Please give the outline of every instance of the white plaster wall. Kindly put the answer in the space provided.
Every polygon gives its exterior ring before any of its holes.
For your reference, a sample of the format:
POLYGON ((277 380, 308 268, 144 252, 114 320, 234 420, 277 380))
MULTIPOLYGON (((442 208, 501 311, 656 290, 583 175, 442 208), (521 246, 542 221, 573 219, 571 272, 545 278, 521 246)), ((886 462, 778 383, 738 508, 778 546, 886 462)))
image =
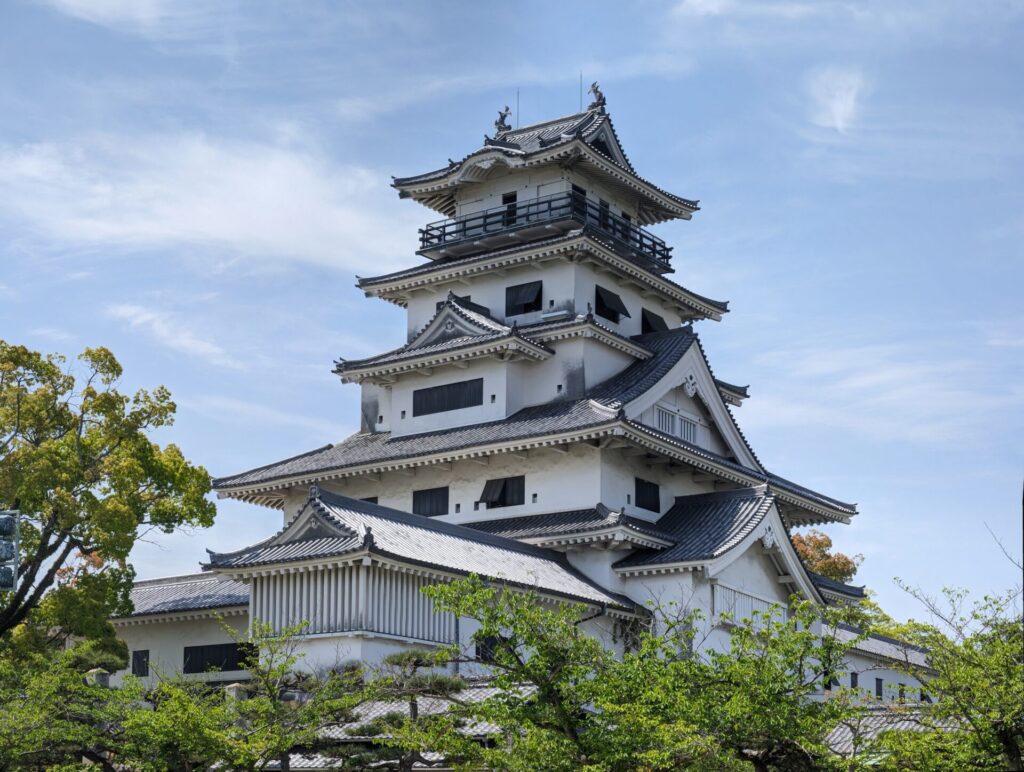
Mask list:
POLYGON ((419 289, 408 300, 408 331, 410 339, 421 331, 436 313, 437 302, 444 301, 450 291, 460 297, 469 297, 471 302, 487 308, 492 317, 510 324, 514 321, 521 325, 533 324, 543 321, 543 314, 566 309, 573 312, 574 265, 562 260, 549 260, 510 268, 502 272, 488 272, 459 281, 439 283, 428 289, 419 289), (538 280, 542 281, 542 310, 505 318, 505 288, 538 280))
POLYGON ((622 317, 618 323, 599 317, 598 321, 625 336, 639 335, 642 330, 642 309, 646 308, 663 317, 670 329, 682 325, 682 319, 677 312, 665 306, 655 297, 643 297, 635 285, 622 282, 607 272, 598 272, 594 265, 588 263, 576 265, 574 294, 576 307, 585 313, 588 302, 593 307, 595 300, 595 286, 600 286, 620 296, 631 317, 622 317))
MULTIPOLYGON (((223 629, 223 624, 240 633, 248 628, 248 615, 242 614, 224 617, 223 622, 213 618, 173 621, 153 621, 141 624, 120 624, 116 626, 117 636, 127 644, 129 651, 129 663, 127 668, 112 675, 111 682, 114 686, 120 685, 125 675, 130 673, 132 650, 149 650, 149 665, 150 675, 142 680, 148 686, 153 686, 161 676, 168 677, 180 674, 184 665, 184 646, 231 643, 234 639, 223 629)), ((188 677, 198 680, 234 680, 247 678, 247 671, 224 671, 217 673, 192 674, 188 677)))
POLYGON ((530 451, 525 458, 508 454, 495 454, 483 465, 470 460, 455 462, 449 470, 436 466, 416 467, 407 474, 400 472, 382 474, 379 481, 372 478, 346 478, 322 483, 323 488, 356 498, 377 497, 379 504, 404 511, 411 511, 413 490, 449 486, 449 515, 441 519, 457 523, 591 507, 597 503, 600 486, 600 467, 597 448, 576 444, 566 453, 543 449, 530 451), (479 498, 488 479, 521 475, 526 477, 525 504, 506 508, 474 510, 474 504, 479 498))
POLYGON ((790 592, 787 585, 780 584, 778 580, 778 572, 768 555, 763 554, 760 541, 756 539, 746 551, 714 577, 721 585, 743 592, 771 603, 788 604, 790 592))
POLYGON ((713 488, 711 483, 695 483, 691 475, 683 471, 669 472, 667 464, 646 464, 642 458, 626 456, 622 449, 608 449, 601 452, 600 500, 610 508, 618 510, 624 507, 627 514, 650 521, 655 521, 672 506, 675 497, 711 492, 713 488), (661 511, 657 513, 637 507, 633 501, 636 477, 660 484, 661 511))
POLYGON ((492 359, 478 359, 470 362, 466 368, 446 368, 435 370, 430 377, 417 376, 400 379, 391 389, 391 411, 390 420, 385 416, 386 428, 395 436, 432 432, 453 427, 501 420, 508 414, 506 405, 508 373, 507 363, 492 359), (477 378, 483 378, 483 405, 419 416, 413 416, 413 392, 418 389, 429 388, 477 378))

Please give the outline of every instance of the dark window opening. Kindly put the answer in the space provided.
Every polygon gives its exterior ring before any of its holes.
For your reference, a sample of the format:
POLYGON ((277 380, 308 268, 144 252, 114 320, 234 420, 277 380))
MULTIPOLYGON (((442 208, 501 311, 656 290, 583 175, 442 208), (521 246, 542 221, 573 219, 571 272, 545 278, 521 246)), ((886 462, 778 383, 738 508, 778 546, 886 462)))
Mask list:
POLYGON ((850 672, 850 688, 854 689, 858 688, 859 676, 858 672, 850 672))
POLYGON ((149 650, 137 650, 132 652, 131 667, 131 671, 132 675, 140 677, 145 677, 149 675, 149 650))
POLYGON ((660 512, 660 486, 656 483, 650 482, 639 478, 635 478, 635 492, 636 506, 654 512, 660 512))
POLYGON ((483 405, 483 378, 476 379, 417 390, 413 391, 413 416, 425 415, 483 405))
POLYGON ((505 207, 503 218, 503 225, 507 227, 515 225, 517 214, 517 192, 511 192, 502 195, 502 203, 505 207))
POLYGON ((479 501, 486 504, 488 509, 520 505, 525 503, 525 476, 513 477, 487 480, 479 501))
POLYGON ((542 310, 542 280, 506 287, 506 316, 512 316, 542 310))
POLYGON ((875 695, 877 699, 882 699, 884 691, 884 682, 882 678, 875 678, 875 695))
POLYGON ((413 505, 412 509, 414 513, 430 517, 449 514, 449 487, 443 487, 437 488, 417 490, 413 491, 413 505))
POLYGON ((632 316, 631 315, 618 294, 599 286, 595 286, 595 313, 599 316, 613 322, 618 323, 623 316, 628 317, 632 316))
POLYGON ((667 331, 669 328, 664 318, 646 309, 642 309, 642 325, 641 334, 656 332, 667 331))
POLYGON ((586 190, 578 185, 572 184, 571 204, 574 215, 585 218, 587 205, 586 196, 586 190))
POLYGON ((229 643, 210 645, 184 647, 184 659, 183 672, 187 674, 205 673, 214 670, 220 671, 225 670, 230 671, 244 669, 244 664, 254 653, 250 644, 229 643))
POLYGON ((931 697, 922 689, 920 692, 920 702, 931 703, 932 701, 931 697))
POLYGON ((906 696, 906 685, 902 683, 898 683, 898 701, 901 703, 905 702, 906 696))
POLYGON ((375 497, 368 497, 361 499, 362 501, 373 504, 378 504, 378 497, 374 496, 375 497))
POLYGON ((609 202, 599 199, 599 223, 602 228, 607 229, 611 222, 611 215, 609 202))
POLYGON ((505 643, 504 639, 499 636, 484 636, 477 640, 475 646, 477 660, 485 664, 493 664, 497 662, 496 653, 501 645, 505 643))

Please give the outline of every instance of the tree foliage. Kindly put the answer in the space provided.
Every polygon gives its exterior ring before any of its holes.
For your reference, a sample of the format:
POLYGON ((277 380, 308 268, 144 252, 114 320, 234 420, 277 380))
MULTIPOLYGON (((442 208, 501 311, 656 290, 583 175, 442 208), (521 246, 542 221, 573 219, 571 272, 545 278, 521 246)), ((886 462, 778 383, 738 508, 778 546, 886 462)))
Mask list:
POLYGON ((36 624, 38 635, 96 637, 112 612, 125 610, 133 572, 126 559, 140 536, 151 529, 169 532, 182 526, 210 526, 215 508, 205 497, 210 488, 207 471, 189 463, 175 445, 160 446, 148 439, 148 431, 172 424, 175 407, 165 387, 124 396, 115 388, 123 369, 105 348, 85 349, 77 373, 67 368, 63 357, 42 354, 0 340, 0 505, 22 510, 20 577, 15 591, 0 596, 0 636, 25 623, 36 624))
POLYGON ((794 547, 807 567, 814 572, 839 582, 849 582, 855 575, 864 558, 860 555, 849 556, 839 552, 833 552, 833 542, 828 535, 816 529, 811 529, 804 533, 795 532, 790 535, 794 547))

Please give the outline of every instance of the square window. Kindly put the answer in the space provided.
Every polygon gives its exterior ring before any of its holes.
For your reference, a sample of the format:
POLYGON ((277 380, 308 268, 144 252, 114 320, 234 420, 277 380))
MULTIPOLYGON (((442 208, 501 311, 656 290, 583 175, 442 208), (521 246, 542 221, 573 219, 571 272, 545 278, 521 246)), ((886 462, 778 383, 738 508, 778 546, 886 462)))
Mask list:
POLYGON ((594 312, 599 316, 613 322, 618 323, 622 317, 630 317, 631 315, 618 294, 599 286, 595 286, 595 299, 594 312))
POLYGON ((437 488, 417 490, 413 491, 413 513, 429 517, 449 514, 449 490, 446 486, 437 488))
POLYGON ((513 316, 542 310, 542 281, 535 281, 527 283, 506 287, 506 316, 513 316))
POLYGON ((667 331, 669 328, 664 318, 646 309, 642 309, 642 324, 641 333, 644 334, 655 332, 667 331))
POLYGON ((660 486, 656 483, 650 482, 639 478, 635 478, 635 486, 636 506, 654 512, 660 512, 660 486))
POLYGON ((486 504, 488 509, 520 505, 525 504, 525 476, 511 477, 488 480, 478 502, 486 504))

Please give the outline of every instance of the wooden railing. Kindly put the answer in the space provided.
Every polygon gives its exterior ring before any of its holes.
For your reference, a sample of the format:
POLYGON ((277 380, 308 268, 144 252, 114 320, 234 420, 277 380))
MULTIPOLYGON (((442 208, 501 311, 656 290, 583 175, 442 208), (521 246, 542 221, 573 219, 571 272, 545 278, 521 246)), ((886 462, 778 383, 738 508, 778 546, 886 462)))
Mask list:
POLYGON ((635 255, 652 261, 665 270, 669 268, 672 248, 644 229, 577 193, 567 192, 508 204, 455 218, 429 224, 420 230, 421 251, 524 229, 551 221, 568 219, 593 228, 627 248, 635 255))

